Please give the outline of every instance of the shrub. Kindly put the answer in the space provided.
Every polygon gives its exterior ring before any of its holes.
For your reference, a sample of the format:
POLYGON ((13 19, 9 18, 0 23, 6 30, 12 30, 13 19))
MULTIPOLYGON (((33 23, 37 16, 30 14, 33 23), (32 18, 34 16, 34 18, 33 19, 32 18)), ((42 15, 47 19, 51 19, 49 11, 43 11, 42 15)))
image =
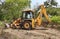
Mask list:
POLYGON ((57 8, 47 8, 47 13, 53 16, 58 15, 57 10, 57 8))
POLYGON ((60 25, 60 16, 52 16, 51 18, 52 22, 57 23, 59 23, 60 25))

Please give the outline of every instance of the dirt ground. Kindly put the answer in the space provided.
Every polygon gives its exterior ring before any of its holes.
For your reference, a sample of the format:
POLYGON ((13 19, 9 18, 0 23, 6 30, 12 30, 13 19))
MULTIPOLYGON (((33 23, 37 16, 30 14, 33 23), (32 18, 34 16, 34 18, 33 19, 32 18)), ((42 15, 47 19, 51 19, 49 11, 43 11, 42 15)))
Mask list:
POLYGON ((3 29, 3 32, 1 31, 3 34, 0 34, 0 39, 2 38, 3 39, 60 39, 60 31, 56 30, 57 29, 48 28, 46 29, 41 29, 29 30, 16 29, 3 29), (3 33, 4 32, 6 33, 3 33))

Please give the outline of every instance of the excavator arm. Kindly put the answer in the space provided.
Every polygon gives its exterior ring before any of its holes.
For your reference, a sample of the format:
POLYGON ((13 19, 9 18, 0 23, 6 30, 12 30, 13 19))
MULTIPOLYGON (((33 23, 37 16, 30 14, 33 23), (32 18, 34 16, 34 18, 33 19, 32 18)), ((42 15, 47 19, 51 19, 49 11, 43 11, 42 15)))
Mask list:
POLYGON ((45 9, 44 5, 41 5, 41 11, 39 11, 43 14, 41 15, 44 15, 48 22, 52 22, 51 21, 48 16, 46 11, 46 7, 45 9))
POLYGON ((46 9, 43 4, 42 6, 41 4, 40 9, 38 13, 39 14, 36 19, 36 25, 40 26, 42 22, 42 15, 44 15, 48 22, 52 22, 51 21, 48 16, 46 12, 46 9))

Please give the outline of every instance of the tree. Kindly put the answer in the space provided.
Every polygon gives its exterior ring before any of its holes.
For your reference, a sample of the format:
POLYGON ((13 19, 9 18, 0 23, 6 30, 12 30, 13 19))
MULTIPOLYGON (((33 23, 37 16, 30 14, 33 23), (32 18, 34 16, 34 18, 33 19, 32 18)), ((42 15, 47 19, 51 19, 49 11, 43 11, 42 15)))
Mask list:
POLYGON ((22 11, 24 7, 29 6, 29 4, 28 0, 18 0, 20 1, 16 0, 6 0, 5 3, 6 4, 1 5, 0 8, 0 20, 2 18, 4 20, 12 20, 14 18, 19 18, 21 14, 21 10, 22 11))
POLYGON ((48 0, 44 2, 44 4, 47 8, 47 6, 52 7, 53 6, 57 6, 58 3, 54 0, 48 0))
POLYGON ((49 5, 47 1, 43 3, 45 4, 44 5, 47 7, 49 6, 47 5, 49 5))
POLYGON ((58 3, 54 0, 51 0, 51 5, 57 6, 58 3))

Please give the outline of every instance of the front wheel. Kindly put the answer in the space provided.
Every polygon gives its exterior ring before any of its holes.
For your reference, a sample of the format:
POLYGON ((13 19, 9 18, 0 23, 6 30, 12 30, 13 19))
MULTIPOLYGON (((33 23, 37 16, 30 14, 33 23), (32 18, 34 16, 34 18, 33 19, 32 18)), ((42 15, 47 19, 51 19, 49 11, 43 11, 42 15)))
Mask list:
POLYGON ((30 22, 24 22, 24 28, 30 30, 31 30, 31 26, 30 22))

